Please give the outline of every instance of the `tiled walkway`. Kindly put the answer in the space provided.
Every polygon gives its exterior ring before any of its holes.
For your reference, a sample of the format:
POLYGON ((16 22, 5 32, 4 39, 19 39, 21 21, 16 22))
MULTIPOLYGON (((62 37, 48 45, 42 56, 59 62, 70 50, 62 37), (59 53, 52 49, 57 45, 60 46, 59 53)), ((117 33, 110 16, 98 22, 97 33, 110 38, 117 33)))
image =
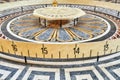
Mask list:
POLYGON ((11 62, 3 59, 0 59, 0 79, 5 80, 120 80, 120 53, 116 53, 109 56, 103 57, 99 59, 99 62, 96 61, 96 59, 85 60, 83 62, 82 60, 80 61, 62 62, 53 62, 45 61, 45 63, 52 63, 54 64, 44 65, 44 61, 42 65, 28 65, 11 62))

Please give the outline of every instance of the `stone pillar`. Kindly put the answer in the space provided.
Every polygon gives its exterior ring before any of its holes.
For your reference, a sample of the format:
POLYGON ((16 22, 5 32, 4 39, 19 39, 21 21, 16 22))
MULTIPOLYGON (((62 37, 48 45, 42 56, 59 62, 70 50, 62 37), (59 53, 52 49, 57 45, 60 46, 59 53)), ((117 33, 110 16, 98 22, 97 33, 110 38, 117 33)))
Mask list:
POLYGON ((79 18, 76 18, 78 24, 79 21, 79 18))
POLYGON ((39 23, 41 26, 41 18, 39 16, 39 23))
POLYGON ((60 28, 62 28, 62 20, 60 20, 60 28))
POLYGON ((76 24, 76 19, 74 19, 74 27, 76 24))
POLYGON ((46 24, 46 19, 44 19, 44 26, 47 27, 46 24))

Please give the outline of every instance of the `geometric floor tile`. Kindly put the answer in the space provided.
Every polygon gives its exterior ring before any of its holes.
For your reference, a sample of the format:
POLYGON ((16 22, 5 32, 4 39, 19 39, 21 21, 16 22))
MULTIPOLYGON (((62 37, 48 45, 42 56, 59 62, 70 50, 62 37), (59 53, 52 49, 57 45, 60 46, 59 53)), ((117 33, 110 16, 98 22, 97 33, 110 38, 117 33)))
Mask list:
POLYGON ((81 72, 78 71, 74 72, 70 72, 71 80, 82 80, 84 79, 87 80, 85 79, 89 80, 95 79, 98 80, 98 79, 94 73, 91 71, 87 70, 85 71, 79 71, 81 72), (88 79, 88 78, 89 78, 90 79, 88 79))
POLYGON ((22 80, 32 80, 37 78, 41 80, 59 80, 60 79, 59 76, 58 72, 59 74, 59 69, 54 69, 44 68, 30 67, 27 71, 22 80))
POLYGON ((108 78, 108 79, 113 80, 120 80, 120 76, 119 78, 115 73, 114 75, 114 71, 113 73, 114 69, 120 68, 120 60, 116 60, 105 64, 102 64, 98 65, 104 73, 108 78))
POLYGON ((2 74, 1 79, 5 79, 11 72, 10 71, 2 70, 0 68, 0 74, 2 74))
POLYGON ((120 68, 116 69, 114 69, 113 72, 120 77, 120 68))
POLYGON ((72 62, 70 62, 67 64, 64 63, 66 62, 61 62, 62 66, 57 63, 54 65, 55 63, 51 65, 43 66, 31 65, 19 64, 12 62, 11 64, 11 62, 7 60, 3 61, 4 60, 0 59, 0 80, 2 79, 3 80, 120 80, 120 53, 116 53, 118 54, 112 55, 114 57, 111 57, 103 59, 104 58, 103 56, 99 62, 95 62, 96 60, 97 59, 92 59, 84 61, 84 64, 83 61, 77 61, 76 63, 72 62))
POLYGON ((50 77, 48 76, 41 75, 43 76, 39 75, 35 75, 33 79, 34 80, 50 80, 50 77))
MULTIPOLYGON (((96 79, 96 80, 100 79, 104 79, 103 78, 99 73, 94 66, 87 66, 89 67, 85 67, 73 68, 65 69, 66 74, 65 72, 66 80, 78 80, 79 78, 77 77, 84 76, 83 79, 85 78, 86 80, 88 77, 87 76, 91 77, 92 79, 96 79), (70 74, 70 75, 69 76, 69 74, 70 74), (86 75, 86 78, 85 77, 86 75)), ((82 77, 81 78, 82 80, 82 77)))
POLYGON ((76 75, 75 78, 76 76, 76 80, 84 80, 82 79, 87 80, 93 80, 90 74, 86 74, 88 75, 80 75, 82 76, 76 75))
POLYGON ((40 80, 38 79, 43 80, 55 80, 55 76, 54 72, 44 72, 36 71, 32 71, 28 78, 28 80, 34 80, 32 79, 36 80, 40 80))
MULTIPOLYGON (((2 77, 1 75, 0 79, 10 80, 15 74, 18 70, 19 69, 15 68, 4 66, 0 65, 0 74, 2 74, 2 77)), ((8 64, 8 66, 9 66, 9 65, 8 64)))

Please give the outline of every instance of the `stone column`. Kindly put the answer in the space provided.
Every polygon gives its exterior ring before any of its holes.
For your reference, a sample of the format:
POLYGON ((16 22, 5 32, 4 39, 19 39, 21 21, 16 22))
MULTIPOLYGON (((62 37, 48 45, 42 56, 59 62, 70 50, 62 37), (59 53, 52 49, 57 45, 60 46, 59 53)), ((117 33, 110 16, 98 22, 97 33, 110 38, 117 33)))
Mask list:
POLYGON ((76 19, 74 19, 74 27, 76 24, 76 19))
POLYGON ((60 28, 62 28, 62 20, 60 20, 60 28))
POLYGON ((44 26, 47 27, 46 24, 46 19, 44 19, 44 26))
POLYGON ((41 18, 39 16, 39 23, 41 26, 41 18))

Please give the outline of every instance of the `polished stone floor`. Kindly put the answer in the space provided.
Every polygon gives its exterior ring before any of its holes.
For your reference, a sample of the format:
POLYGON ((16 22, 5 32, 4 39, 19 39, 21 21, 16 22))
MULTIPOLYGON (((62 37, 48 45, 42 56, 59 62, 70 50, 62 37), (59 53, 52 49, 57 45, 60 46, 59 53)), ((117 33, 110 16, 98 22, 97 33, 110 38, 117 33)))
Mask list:
MULTIPOLYGON (((87 60, 71 61, 53 61, 43 61, 42 64, 38 65, 22 64, 13 62, 0 58, 0 79, 5 80, 119 80, 120 78, 120 54, 119 52, 105 57, 101 57, 97 63, 97 58, 87 60)), ((0 52, 0 56, 2 56, 5 54, 1 54, 0 52)), ((39 62, 41 62, 40 60, 39 62)))

